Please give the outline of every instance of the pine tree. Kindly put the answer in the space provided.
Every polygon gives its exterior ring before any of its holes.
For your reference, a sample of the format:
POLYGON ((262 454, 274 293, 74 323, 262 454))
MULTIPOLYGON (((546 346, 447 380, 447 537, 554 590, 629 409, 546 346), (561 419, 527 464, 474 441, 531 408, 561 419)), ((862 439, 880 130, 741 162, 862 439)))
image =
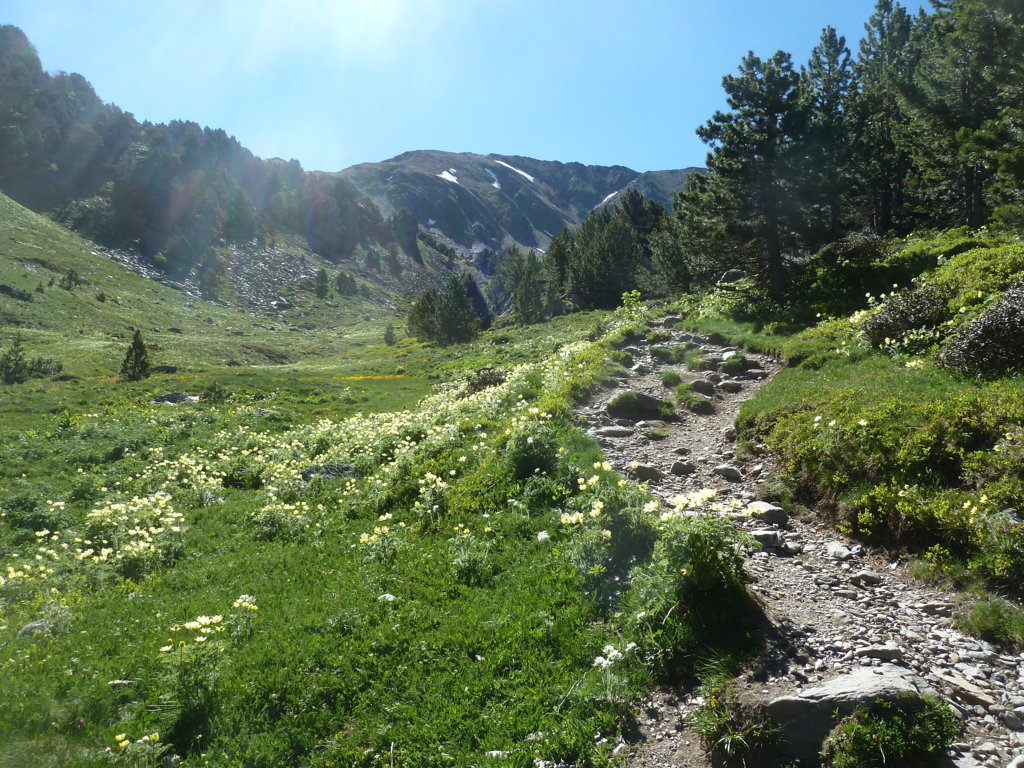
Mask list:
POLYGON ((10 348, 0 356, 0 382, 7 384, 24 383, 29 377, 29 365, 23 352, 20 334, 16 335, 10 348))
POLYGON ((720 232, 733 257, 755 271, 774 299, 783 298, 787 284, 783 255, 795 246, 793 234, 801 229, 801 212, 797 190, 801 169, 799 153, 804 121, 799 77, 793 68, 790 54, 779 51, 765 61, 750 52, 742 60, 738 75, 727 75, 723 80, 731 112, 717 112, 697 133, 712 149, 707 160, 720 232))
POLYGON ((1006 89, 1014 80, 1020 81, 1019 56, 1008 55, 1008 51, 1020 51, 1024 38, 1021 33, 1024 11, 1018 2, 1015 14, 1008 4, 977 0, 957 0, 942 6, 928 21, 915 29, 922 58, 913 78, 903 90, 905 108, 911 119, 904 141, 917 166, 919 197, 934 222, 942 226, 966 225, 977 228, 986 222, 990 213, 988 190, 996 180, 1000 158, 992 152, 989 140, 993 127, 999 123, 1007 106, 1006 89))
POLYGON ((324 299, 328 296, 330 289, 330 282, 326 271, 324 268, 320 268, 317 273, 315 279, 315 292, 318 298, 324 299))
POLYGON ((420 339, 429 341, 437 339, 437 308, 439 301, 438 291, 430 287, 419 298, 415 300, 410 310, 407 325, 410 334, 420 339))
POLYGON ((582 306, 590 308, 613 308, 619 305, 622 294, 634 287, 637 268, 641 260, 642 251, 638 235, 624 217, 614 215, 606 209, 596 209, 589 213, 574 234, 566 265, 567 292, 582 306))
POLYGON ((573 234, 565 227, 552 238, 545 254, 544 269, 546 280, 547 303, 551 305, 558 301, 565 295, 568 281, 568 266, 569 258, 573 245, 573 234))
POLYGON ((512 310, 517 322, 522 325, 532 324, 541 321, 544 316, 545 301, 541 270, 538 259, 532 253, 528 253, 525 258, 523 269, 516 287, 512 302, 512 310))
POLYGON ((141 331, 135 330, 133 339, 127 351, 120 370, 120 378, 127 381, 137 381, 149 376, 148 350, 142 338, 141 331))
MULTIPOLYGON (((444 344, 453 343, 464 343, 474 339, 479 329, 479 322, 474 303, 467 290, 467 281, 461 276, 455 276, 447 282, 438 297, 436 316, 437 341, 444 344)), ((475 287, 475 280, 471 283, 475 287)))
POLYGON ((853 87, 851 56, 844 37, 838 35, 832 26, 823 29, 819 44, 813 49, 806 68, 801 70, 801 81, 808 117, 806 140, 807 161, 805 165, 806 173, 802 185, 803 197, 809 208, 807 240, 811 250, 842 236, 849 213, 847 208, 852 188, 849 128, 847 121, 849 101, 853 87))
POLYGON ((854 69, 858 87, 851 104, 851 118, 853 125, 853 144, 857 159, 857 178, 863 218, 878 235, 907 227, 909 214, 904 193, 904 183, 914 165, 899 135, 908 119, 900 93, 915 69, 916 53, 911 46, 912 20, 904 8, 892 0, 878 0, 874 12, 865 25, 866 34, 861 40, 854 69))

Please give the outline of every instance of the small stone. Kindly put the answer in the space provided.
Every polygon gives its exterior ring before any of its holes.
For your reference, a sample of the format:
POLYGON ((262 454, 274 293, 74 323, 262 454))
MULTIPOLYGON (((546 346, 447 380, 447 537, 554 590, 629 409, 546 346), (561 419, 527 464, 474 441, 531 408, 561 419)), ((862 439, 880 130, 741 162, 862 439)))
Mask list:
POLYGON ((801 554, 804 550, 804 546, 801 542, 788 540, 783 543, 782 548, 787 554, 794 555, 801 554))
POLYGON ((857 572, 850 577, 850 582, 859 586, 879 584, 882 580, 881 576, 875 572, 866 569, 857 572))
POLYGON ((694 473, 696 470, 696 466, 691 462, 684 462, 676 461, 671 466, 670 471, 673 475, 680 476, 688 475, 694 473))
POLYGON ((709 396, 713 395, 715 391, 715 387, 714 383, 706 379, 698 379, 691 382, 690 387, 692 391, 709 396))
POLYGON ((869 658, 878 659, 886 661, 896 661, 904 659, 904 651, 896 645, 875 645, 857 649, 854 652, 855 658, 869 658))
POLYGON ((730 393, 737 393, 741 391, 743 387, 742 382, 735 380, 725 380, 718 385, 721 390, 730 393))
POLYGON ((1001 718, 1006 727, 1014 731, 1020 731, 1024 730, 1024 721, 1022 721, 1019 715, 1012 711, 1008 711, 1001 714, 1001 718))
POLYGON ((725 464, 714 467, 713 472, 727 480, 733 482, 737 482, 743 480, 743 475, 736 467, 725 464))
POLYGON ((750 516, 763 522, 774 525, 785 526, 788 524, 788 516, 782 507, 765 501, 755 501, 747 504, 746 509, 750 516))
POLYGON ((640 464, 633 468, 633 473, 636 478, 645 481, 655 481, 661 479, 663 475, 660 470, 650 465, 640 464))
POLYGON ((751 536, 760 543, 763 547, 777 547, 782 542, 778 531, 771 529, 758 529, 751 532, 751 536))
POLYGON ((627 427, 617 426, 608 426, 596 430, 595 434, 600 437, 620 438, 630 436, 634 434, 634 430, 627 427))
POLYGON ((947 604, 932 602, 920 606, 920 610, 926 614, 938 616, 949 617, 952 615, 952 608, 947 604))

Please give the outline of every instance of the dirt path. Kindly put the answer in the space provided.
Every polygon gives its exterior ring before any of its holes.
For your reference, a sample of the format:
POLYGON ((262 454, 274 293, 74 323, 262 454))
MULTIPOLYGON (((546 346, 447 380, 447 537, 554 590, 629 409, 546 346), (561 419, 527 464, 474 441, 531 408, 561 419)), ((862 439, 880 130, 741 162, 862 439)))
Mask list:
MULTIPOLYGON (((737 681, 744 695, 764 702, 807 689, 860 668, 895 664, 922 678, 963 716, 965 728, 950 754, 950 766, 1024 766, 1024 723, 1024 656, 1009 655, 953 629, 953 618, 959 609, 954 596, 915 582, 899 562, 887 562, 881 553, 867 551, 808 519, 790 519, 784 511, 762 508, 757 520, 746 511, 730 515, 765 544, 764 550, 747 554, 752 591, 759 599, 773 628, 761 657, 737 681)), ((744 506, 755 499, 760 483, 773 478, 774 470, 766 454, 735 457, 733 423, 739 408, 780 366, 770 358, 745 352, 745 370, 730 375, 711 370, 696 373, 653 356, 647 343, 626 348, 633 360, 628 374, 615 389, 601 391, 577 410, 619 471, 647 481, 653 494, 667 501, 678 494, 705 488, 717 489, 719 501, 736 499, 744 506), (604 405, 625 388, 671 400, 675 390, 662 385, 661 373, 675 370, 686 381, 701 381, 715 412, 701 416, 681 409, 679 421, 646 421, 609 417, 604 405)), ((693 690, 655 690, 638 713, 643 738, 627 748, 633 768, 711 765, 685 720, 700 701, 693 690)), ((662 323, 672 338, 658 345, 699 348, 712 363, 736 357, 740 351, 676 329, 672 317, 662 323)))

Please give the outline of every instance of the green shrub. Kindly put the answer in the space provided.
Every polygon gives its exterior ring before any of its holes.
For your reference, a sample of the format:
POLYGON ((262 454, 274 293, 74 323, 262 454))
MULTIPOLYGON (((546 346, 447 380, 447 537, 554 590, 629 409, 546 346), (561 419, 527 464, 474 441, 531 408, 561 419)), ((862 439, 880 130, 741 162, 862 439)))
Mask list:
POLYGON ((678 385, 682 380, 680 375, 675 371, 670 370, 662 372, 660 379, 663 386, 668 387, 673 387, 678 385))
POLYGON ((914 290, 904 291, 890 296, 877 313, 866 318, 861 325, 861 329, 872 345, 878 347, 887 346, 904 338, 908 332, 919 329, 933 329, 943 323, 947 316, 947 297, 937 289, 931 286, 923 286, 914 290))
POLYGON ((532 422, 517 431, 509 438, 504 450, 504 454, 512 469, 515 479, 524 480, 536 474, 550 473, 558 465, 559 447, 557 437, 548 426, 536 422, 532 422))
POLYGON ((654 330, 647 335, 646 340, 649 344, 656 344, 670 340, 672 337, 670 332, 661 330, 654 330))
POLYGON ((670 348, 662 346, 651 346, 649 349, 651 356, 663 362, 668 362, 673 360, 673 352, 670 348))
POLYGON ((755 758, 774 743, 778 736, 778 726, 761 710, 741 704, 731 680, 716 676, 701 685, 700 693, 704 700, 691 716, 690 721, 716 765, 731 766, 735 765, 746 766, 748 759, 755 758))
POLYGON ((970 611, 956 619, 958 628, 986 641, 1017 649, 1024 647, 1024 610, 1008 601, 998 597, 983 597, 976 602, 970 611))
POLYGON ((700 349, 691 349, 684 352, 683 361, 682 361, 687 369, 691 371, 701 370, 704 364, 704 356, 700 349))
POLYGON ((746 574, 741 546, 753 541, 729 522, 720 518, 701 515, 696 516, 674 516, 665 523, 650 560, 634 570, 627 604, 634 625, 634 633, 650 655, 652 667, 663 675, 679 674, 676 660, 705 648, 741 647, 750 638, 749 604, 745 589, 746 574))
POLYGON ((26 357, 22 348, 20 336, 16 336, 12 343, 11 347, 0 356, 0 382, 7 384, 23 383, 30 378, 59 374, 64 366, 58 361, 39 357, 30 359, 26 357))
POLYGON ((1022 355, 1024 351, 1024 280, 1017 280, 997 302, 986 310, 977 318, 965 326, 948 341, 941 356, 943 365, 963 373, 989 375, 1007 374, 1023 370, 1022 355))
POLYGON ((852 715, 841 722, 834 731, 822 754, 826 766, 833 768, 872 768, 886 766, 913 764, 917 761, 936 756, 949 748, 960 729, 960 722, 949 707, 935 700, 923 700, 911 694, 892 702, 878 701, 874 706, 858 708, 852 715))

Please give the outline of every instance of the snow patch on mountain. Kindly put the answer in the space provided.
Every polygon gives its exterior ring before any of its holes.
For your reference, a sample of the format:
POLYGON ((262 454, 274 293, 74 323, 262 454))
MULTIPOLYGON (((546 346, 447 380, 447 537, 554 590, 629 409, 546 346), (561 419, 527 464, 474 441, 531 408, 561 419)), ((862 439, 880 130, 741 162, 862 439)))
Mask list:
POLYGON ((441 178, 453 183, 460 184, 455 174, 454 169, 450 169, 442 172, 436 175, 441 178))
POLYGON ((531 182, 535 182, 535 178, 529 174, 503 161, 499 160, 495 160, 496 163, 505 167, 521 175, 531 182))
POLYGON ((501 190, 501 185, 498 179, 494 173, 488 168, 484 168, 485 172, 490 175, 493 180, 492 186, 497 189, 501 190))
POLYGON ((597 207, 601 207, 610 201, 614 197, 619 193, 619 189, 611 193, 605 197, 597 207))

